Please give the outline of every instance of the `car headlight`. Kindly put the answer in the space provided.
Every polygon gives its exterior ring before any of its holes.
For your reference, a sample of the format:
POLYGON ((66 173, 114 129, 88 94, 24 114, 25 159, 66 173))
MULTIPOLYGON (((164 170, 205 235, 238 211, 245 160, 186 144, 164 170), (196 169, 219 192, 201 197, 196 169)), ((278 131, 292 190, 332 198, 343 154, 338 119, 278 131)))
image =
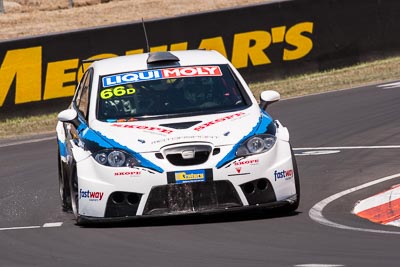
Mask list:
POLYGON ((245 156, 249 155, 262 153, 267 151, 271 149, 274 145, 276 141, 276 137, 272 135, 268 134, 261 134, 263 135, 259 135, 253 136, 246 140, 238 149, 236 153, 236 156, 245 156))
POLYGON ((98 152, 93 154, 94 159, 99 163, 105 166, 118 167, 132 167, 140 165, 140 163, 137 159, 125 152, 118 150, 102 150, 98 152))

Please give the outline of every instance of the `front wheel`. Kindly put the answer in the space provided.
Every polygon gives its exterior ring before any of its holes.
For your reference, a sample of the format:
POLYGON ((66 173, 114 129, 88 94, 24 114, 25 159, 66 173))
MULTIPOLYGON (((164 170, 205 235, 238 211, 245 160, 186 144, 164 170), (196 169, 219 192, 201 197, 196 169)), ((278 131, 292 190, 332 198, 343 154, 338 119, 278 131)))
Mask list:
POLYGON ((70 195, 71 201, 72 211, 75 217, 76 222, 79 226, 80 222, 79 209, 79 189, 77 172, 75 164, 74 164, 70 181, 70 195))
POLYGON ((67 175, 64 164, 61 159, 60 153, 58 148, 58 171, 59 189, 59 193, 63 211, 68 212, 72 210, 71 203, 69 184, 67 177, 67 175))
POLYGON ((292 148, 290 148, 291 150, 292 162, 294 175, 295 187, 296 195, 296 199, 291 203, 289 207, 288 207, 284 210, 288 212, 293 212, 297 210, 299 206, 300 202, 300 182, 298 169, 297 164, 297 162, 292 148))

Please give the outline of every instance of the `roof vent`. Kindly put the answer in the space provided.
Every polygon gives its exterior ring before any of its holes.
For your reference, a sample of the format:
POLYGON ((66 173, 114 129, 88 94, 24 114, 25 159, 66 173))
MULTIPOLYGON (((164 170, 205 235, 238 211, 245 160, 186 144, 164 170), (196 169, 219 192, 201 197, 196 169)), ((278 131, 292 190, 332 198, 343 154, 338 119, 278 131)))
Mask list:
POLYGON ((154 53, 150 53, 147 60, 147 64, 150 65, 159 67, 161 65, 166 65, 170 66, 171 65, 175 66, 179 65, 179 58, 169 52, 152 52, 154 53))

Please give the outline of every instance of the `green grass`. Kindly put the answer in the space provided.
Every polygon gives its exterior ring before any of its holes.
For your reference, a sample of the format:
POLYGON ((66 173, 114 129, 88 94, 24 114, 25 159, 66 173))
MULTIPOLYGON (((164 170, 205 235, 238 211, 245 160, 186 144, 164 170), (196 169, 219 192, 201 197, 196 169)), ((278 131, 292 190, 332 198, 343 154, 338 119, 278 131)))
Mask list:
POLYGON ((55 113, 37 116, 31 116, 14 118, 10 119, 6 119, 0 122, 0 138, 11 138, 27 136, 32 135, 42 134, 44 133, 55 132, 55 127, 57 120, 57 116, 56 112, 55 113))
POLYGON ((342 89, 347 89, 365 85, 396 80, 400 80, 400 57, 395 57, 393 58, 355 65, 350 67, 318 73, 297 76, 286 79, 267 82, 255 83, 250 85, 254 95, 258 98, 260 93, 265 90, 275 90, 279 92, 282 98, 286 98, 306 95, 330 91, 342 89))
MULTIPOLYGON (((388 59, 365 63, 350 67, 318 73, 290 77, 286 79, 253 83, 249 85, 257 99, 262 91, 267 90, 275 90, 281 93, 281 99, 342 89, 346 89, 371 84, 383 82, 387 82, 400 79, 400 56, 388 59)), ((53 113, 45 115, 29 117, 21 117, 0 121, 0 138, 21 137, 28 135, 35 135, 43 133, 55 132, 55 127, 57 120, 57 114, 53 113)))

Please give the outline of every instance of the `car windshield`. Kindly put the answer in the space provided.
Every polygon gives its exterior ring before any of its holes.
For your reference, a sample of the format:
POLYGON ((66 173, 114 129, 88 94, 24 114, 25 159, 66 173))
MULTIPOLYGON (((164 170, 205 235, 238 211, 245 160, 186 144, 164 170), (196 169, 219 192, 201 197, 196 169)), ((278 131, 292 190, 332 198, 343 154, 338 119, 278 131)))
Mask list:
POLYGON ((250 100, 232 74, 228 65, 214 65, 210 66, 201 66, 181 67, 149 70, 101 76, 97 109, 97 119, 104 121, 124 121, 146 119, 157 117, 165 117, 188 116, 200 114, 209 114, 233 110, 242 109, 250 104, 250 100))

